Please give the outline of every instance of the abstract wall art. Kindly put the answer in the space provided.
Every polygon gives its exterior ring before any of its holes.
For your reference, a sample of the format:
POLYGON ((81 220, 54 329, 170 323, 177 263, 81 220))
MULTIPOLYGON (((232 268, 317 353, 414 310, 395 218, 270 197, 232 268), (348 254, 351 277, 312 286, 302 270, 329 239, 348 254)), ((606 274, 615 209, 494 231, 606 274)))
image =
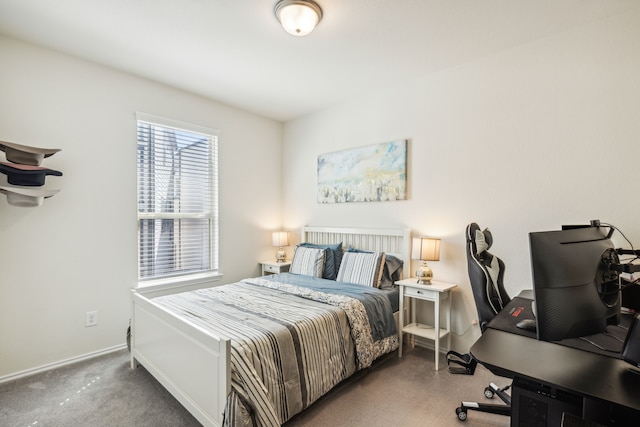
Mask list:
POLYGON ((333 203, 366 202, 406 200, 407 140, 397 140, 391 142, 361 147, 324 154, 318 156, 317 167, 317 201, 322 204, 333 203))

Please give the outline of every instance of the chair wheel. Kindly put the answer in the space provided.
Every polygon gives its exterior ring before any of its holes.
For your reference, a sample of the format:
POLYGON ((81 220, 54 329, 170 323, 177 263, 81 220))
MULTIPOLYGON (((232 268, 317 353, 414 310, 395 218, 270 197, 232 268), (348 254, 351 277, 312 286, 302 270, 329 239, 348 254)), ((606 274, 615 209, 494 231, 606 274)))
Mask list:
POLYGON ((489 399, 492 399, 494 396, 494 392, 490 387, 486 387, 484 390, 484 396, 489 399))
POLYGON ((459 420, 461 421, 465 421, 467 418, 467 411, 460 407, 459 407, 457 408, 456 409, 456 414, 459 420))

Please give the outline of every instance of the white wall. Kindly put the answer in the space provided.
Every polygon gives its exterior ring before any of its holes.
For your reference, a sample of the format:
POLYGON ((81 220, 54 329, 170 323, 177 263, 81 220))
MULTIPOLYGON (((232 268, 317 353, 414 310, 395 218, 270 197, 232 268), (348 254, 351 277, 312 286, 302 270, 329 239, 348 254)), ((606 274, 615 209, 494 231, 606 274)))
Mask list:
POLYGON ((630 13, 587 25, 410 82, 399 82, 396 87, 284 124, 284 225, 293 230, 305 224, 323 225, 409 227, 417 234, 443 238, 441 260, 431 263, 436 278, 461 285, 454 296, 454 347, 465 351, 479 335, 479 329, 470 325, 476 314, 468 279, 464 245, 464 229, 470 221, 492 229, 495 241, 492 251, 506 262, 506 286, 512 295, 532 286, 527 232, 555 229, 566 223, 585 223, 594 218, 617 225, 640 247, 640 231, 637 166, 640 154, 640 8, 630 13), (318 154, 405 138, 409 139, 409 196, 407 201, 375 203, 318 205, 316 201, 316 162, 318 154))
POLYGON ((431 263, 437 278, 461 284, 455 295, 454 345, 464 351, 480 333, 470 325, 476 314, 467 278, 463 231, 468 221, 492 228, 496 240, 492 251, 505 259, 507 286, 512 294, 531 286, 527 233, 597 218, 617 225, 640 247, 636 167, 640 153, 640 30, 640 10, 588 25, 409 82, 398 82, 397 86, 285 124, 280 124, 206 99, 11 39, 0 37, 0 140, 63 149, 44 164, 64 172, 63 178, 47 177, 47 185, 63 190, 37 209, 10 207, 0 194, 0 378, 122 344, 129 317, 129 291, 136 283, 135 111, 140 111, 220 129, 221 266, 225 283, 260 273, 255 260, 272 257, 269 232, 281 226, 297 231, 304 224, 321 225, 411 227, 415 234, 443 237, 441 262, 431 263), (398 139, 409 138, 409 200, 400 202, 318 205, 315 198, 317 154, 398 139), (84 328, 84 313, 98 310, 98 327, 84 328))
MULTIPOLYGON (((272 257, 269 232, 281 226, 281 124, 193 95, 12 39, 0 37, 0 140, 43 147, 62 148, 61 152, 45 160, 44 166, 63 171, 64 177, 47 177, 47 187, 61 188, 61 192, 37 208, 20 208, 8 205, 4 195, 0 195, 0 378, 124 344, 129 317, 129 294, 137 279, 136 192, 136 111, 148 113, 219 129, 221 247, 220 264, 224 283, 259 274, 257 260, 272 257), (85 311, 98 310, 98 326, 85 328, 85 311)), ((0 175, 0 185, 6 185, 6 175, 0 175)))

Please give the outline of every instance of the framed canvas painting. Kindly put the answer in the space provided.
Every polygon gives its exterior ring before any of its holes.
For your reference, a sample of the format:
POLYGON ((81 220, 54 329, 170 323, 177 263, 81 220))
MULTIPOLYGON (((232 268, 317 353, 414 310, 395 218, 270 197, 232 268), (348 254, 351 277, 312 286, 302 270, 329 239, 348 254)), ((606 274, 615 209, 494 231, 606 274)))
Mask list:
POLYGON ((406 200, 407 140, 398 140, 385 143, 361 147, 319 155, 317 165, 317 203, 373 202, 406 200))

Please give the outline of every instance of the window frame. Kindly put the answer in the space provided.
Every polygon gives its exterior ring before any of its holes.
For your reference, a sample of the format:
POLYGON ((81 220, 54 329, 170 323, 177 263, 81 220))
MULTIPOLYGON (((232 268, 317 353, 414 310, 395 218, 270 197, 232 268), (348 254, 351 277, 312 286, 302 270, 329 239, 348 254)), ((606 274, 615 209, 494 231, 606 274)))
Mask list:
MULTIPOLYGON (((136 112, 136 145, 139 144, 140 123, 203 135, 208 139, 210 146, 209 170, 210 176, 211 204, 208 213, 193 213, 187 212, 183 213, 141 212, 139 203, 140 187, 138 172, 136 173, 137 251, 137 287, 150 287, 168 289, 174 287, 211 281, 222 277, 219 271, 219 215, 218 176, 219 165, 218 156, 219 130, 203 126, 157 116, 145 113, 136 112), (141 220, 176 219, 195 219, 209 218, 209 269, 176 273, 146 278, 141 277, 141 220)), ((138 159, 135 166, 138 168, 138 159)), ((138 150, 135 155, 138 157, 138 150)))

